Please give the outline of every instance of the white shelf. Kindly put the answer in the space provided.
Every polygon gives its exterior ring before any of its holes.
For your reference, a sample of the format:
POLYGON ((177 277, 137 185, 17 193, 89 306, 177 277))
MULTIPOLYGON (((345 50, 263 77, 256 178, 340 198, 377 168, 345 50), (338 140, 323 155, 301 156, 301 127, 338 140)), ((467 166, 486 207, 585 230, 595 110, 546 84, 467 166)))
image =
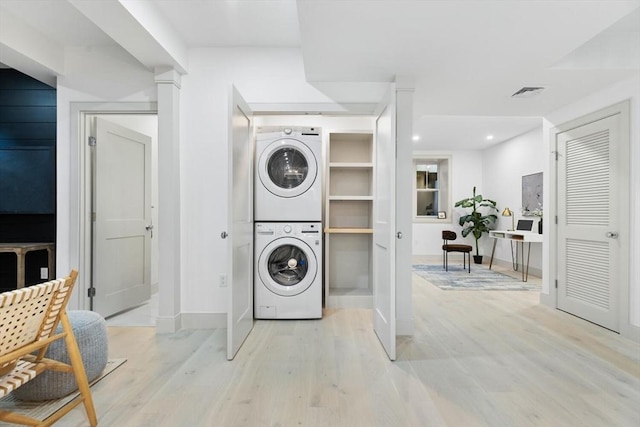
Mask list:
POLYGON ((326 173, 325 226, 325 294, 327 307, 345 307, 372 308, 372 216, 374 187, 373 134, 364 132, 358 133, 330 133, 327 154, 329 161, 326 173))
POLYGON ((327 298, 327 305, 336 308, 373 308, 373 298, 370 290, 357 289, 350 288, 336 289, 332 288, 331 294, 327 298))
POLYGON ((340 288, 341 287, 336 287, 331 289, 334 296, 342 296, 340 297, 349 296, 359 297, 364 296, 371 296, 371 292, 369 289, 357 288, 350 288, 346 287, 340 288))
POLYGON ((373 234, 373 229, 369 228, 328 228, 328 227, 323 231, 327 234, 373 234))
POLYGON ((349 162, 351 163, 343 162, 334 162, 329 164, 329 167, 335 169, 342 169, 340 168, 349 169, 373 169, 373 163, 363 163, 349 162))
POLYGON ((329 200, 332 201, 371 201, 373 200, 373 196, 354 196, 356 195, 335 196, 331 195, 333 196, 329 196, 329 200))

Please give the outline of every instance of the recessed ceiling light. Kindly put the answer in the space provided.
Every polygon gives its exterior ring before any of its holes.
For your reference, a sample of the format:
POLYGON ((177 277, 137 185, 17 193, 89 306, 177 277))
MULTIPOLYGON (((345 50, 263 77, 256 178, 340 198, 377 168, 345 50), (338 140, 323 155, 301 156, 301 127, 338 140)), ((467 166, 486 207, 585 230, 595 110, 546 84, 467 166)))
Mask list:
POLYGON ((492 134, 486 136, 487 141, 488 140, 492 140, 494 139, 494 135, 490 135, 492 134))
POLYGON ((413 141, 417 141, 420 140, 420 136, 418 135, 414 135, 412 138, 413 141))

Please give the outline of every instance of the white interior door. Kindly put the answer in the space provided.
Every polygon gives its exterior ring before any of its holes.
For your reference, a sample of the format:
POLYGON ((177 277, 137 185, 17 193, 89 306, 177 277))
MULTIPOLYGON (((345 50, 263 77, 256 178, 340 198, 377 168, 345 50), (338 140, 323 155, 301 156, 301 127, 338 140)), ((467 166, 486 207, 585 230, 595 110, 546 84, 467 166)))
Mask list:
POLYGON ((231 258, 228 271, 229 295, 227 322, 227 359, 232 360, 253 327, 254 320, 253 313, 253 208, 253 143, 252 112, 234 86, 231 94, 229 136, 229 153, 230 157, 229 170, 228 211, 228 232, 222 233, 228 240, 228 253, 231 258))
POLYGON ((618 167, 618 125, 619 115, 615 115, 557 134, 558 166, 558 308, 615 331, 619 330, 619 299, 620 273, 619 258, 622 254, 618 237, 620 231, 617 175, 620 171, 618 167))
POLYGON ((93 251, 92 258, 94 295, 91 309, 106 317, 140 304, 150 298, 151 256, 151 202, 151 137, 100 118, 95 118, 93 133, 96 143, 93 149, 93 251))
POLYGON ((396 108, 395 85, 392 85, 391 90, 379 108, 379 114, 376 120, 375 150, 375 177, 373 211, 373 300, 374 330, 391 360, 396 360, 396 294, 395 271, 395 219, 396 143, 396 108))

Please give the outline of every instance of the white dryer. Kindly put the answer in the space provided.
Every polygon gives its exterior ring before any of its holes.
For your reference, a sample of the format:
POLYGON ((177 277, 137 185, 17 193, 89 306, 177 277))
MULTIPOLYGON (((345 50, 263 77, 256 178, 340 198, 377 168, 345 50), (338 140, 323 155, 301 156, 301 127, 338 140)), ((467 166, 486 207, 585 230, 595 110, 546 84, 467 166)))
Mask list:
POLYGON ((322 221, 322 142, 319 128, 302 128, 298 129, 286 128, 277 132, 259 133, 256 137, 255 201, 254 210, 255 221, 322 221))
POLYGON ((322 317, 322 227, 320 222, 271 223, 255 223, 255 247, 254 314, 256 319, 313 319, 322 317))

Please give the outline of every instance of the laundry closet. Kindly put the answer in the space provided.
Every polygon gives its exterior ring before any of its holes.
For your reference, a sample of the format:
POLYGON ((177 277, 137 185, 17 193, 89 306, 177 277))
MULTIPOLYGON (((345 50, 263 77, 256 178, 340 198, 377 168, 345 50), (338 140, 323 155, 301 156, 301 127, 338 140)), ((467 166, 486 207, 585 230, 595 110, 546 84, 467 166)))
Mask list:
POLYGON ((310 308, 318 304, 327 308, 372 308, 372 328, 391 360, 395 360, 397 334, 411 334, 411 287, 410 270, 411 226, 410 222, 411 190, 410 158, 412 126, 412 87, 397 82, 389 85, 387 92, 378 103, 362 115, 339 112, 335 114, 275 114, 267 109, 252 112, 237 90, 233 90, 230 114, 229 233, 222 231, 222 238, 230 237, 228 242, 230 290, 227 317, 227 358, 232 359, 253 327, 254 319, 317 319, 310 308), (267 187, 256 175, 261 173, 286 191, 266 205, 277 216, 261 221, 249 213, 260 213, 263 207, 248 206, 265 201, 257 193, 267 187), (313 186, 313 182, 320 183, 320 197, 301 205, 295 205, 296 187, 313 186), (307 206, 315 213, 318 199, 321 207, 321 223, 307 216, 307 206), (280 210, 288 208, 298 213, 295 219, 285 219, 280 210), (302 145, 321 156, 304 156, 302 145), (316 181, 306 182, 315 166, 316 181), (293 204, 285 198, 288 190, 292 191, 293 204), (265 163, 261 159, 264 154, 273 159, 265 163), (266 281, 278 292, 269 291, 266 281))
MULTIPOLYGON (((374 164, 374 119, 370 117, 329 117, 320 115, 298 116, 263 116, 255 115, 254 122, 256 137, 256 200, 256 227, 269 227, 268 233, 278 234, 279 223, 260 224, 264 202, 259 188, 262 184, 258 175, 266 173, 265 160, 260 158, 264 151, 264 137, 285 130, 292 133, 298 132, 298 138, 313 151, 314 140, 306 141, 310 133, 317 131, 321 147, 317 171, 311 166, 305 164, 292 167, 290 174, 297 174, 304 169, 308 173, 316 173, 320 183, 321 220, 319 233, 323 249, 319 254, 314 240, 304 240, 310 246, 308 252, 318 254, 317 265, 322 267, 316 273, 322 284, 322 303, 324 307, 344 308, 349 307, 372 308, 372 260, 374 164)), ((280 214, 285 221, 293 221, 289 227, 298 224, 298 234, 302 235, 302 228, 307 227, 304 236, 312 235, 312 222, 298 222, 315 219, 315 195, 311 192, 303 205, 297 205, 286 213, 286 199, 281 209, 272 204, 268 213, 280 214)), ((260 268, 265 273, 263 263, 256 259, 256 309, 256 318, 285 318, 268 311, 274 309, 260 302, 271 301, 262 294, 261 286, 268 281, 260 277, 260 268)), ((287 261, 299 270, 301 262, 303 268, 314 269, 303 256, 293 256, 287 261)), ((256 258, 260 257, 264 247, 260 230, 256 229, 256 258)), ((313 305, 313 291, 307 297, 298 299, 308 313, 313 305)), ((292 298, 281 298, 280 302, 289 302, 292 298)), ((269 221, 275 221, 278 216, 270 216, 269 221)), ((308 153, 309 158, 313 158, 314 153, 308 153)))

